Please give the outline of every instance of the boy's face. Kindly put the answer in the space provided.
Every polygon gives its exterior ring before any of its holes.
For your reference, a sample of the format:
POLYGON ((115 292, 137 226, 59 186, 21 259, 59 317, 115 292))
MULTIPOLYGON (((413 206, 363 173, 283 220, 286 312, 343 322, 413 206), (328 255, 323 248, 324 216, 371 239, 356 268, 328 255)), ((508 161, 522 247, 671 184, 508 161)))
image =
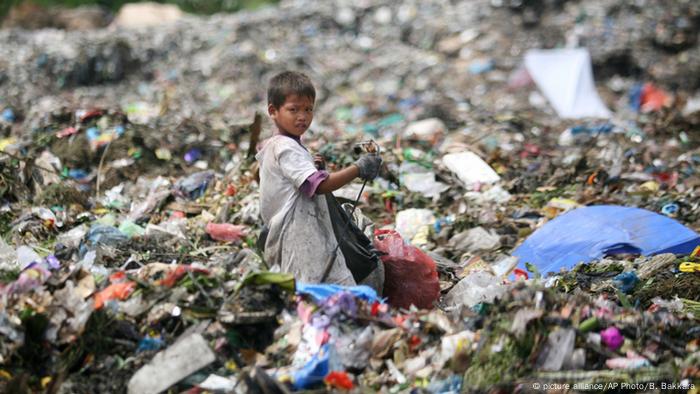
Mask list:
POLYGON ((309 97, 294 95, 288 95, 280 108, 275 108, 273 104, 268 105, 268 112, 280 131, 300 138, 309 127, 313 118, 313 114, 314 100, 309 97))

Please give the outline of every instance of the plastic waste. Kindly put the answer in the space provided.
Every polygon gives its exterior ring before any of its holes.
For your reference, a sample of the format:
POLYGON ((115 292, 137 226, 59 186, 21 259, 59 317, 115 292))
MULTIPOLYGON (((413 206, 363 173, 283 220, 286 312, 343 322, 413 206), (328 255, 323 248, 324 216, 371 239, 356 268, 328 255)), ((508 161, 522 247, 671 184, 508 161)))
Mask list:
POLYGON ((296 283, 296 293, 310 295, 316 303, 321 303, 330 297, 341 292, 349 292, 358 298, 363 299, 369 302, 382 302, 375 291, 371 287, 362 285, 358 286, 344 286, 332 284, 314 284, 296 283))
POLYGON ((430 119, 425 119, 414 122, 408 125, 403 133, 404 137, 428 142, 435 143, 441 139, 447 131, 447 127, 442 120, 435 118, 428 118, 430 119))
POLYGON ((679 210, 679 208, 678 204, 674 203, 669 203, 671 204, 667 204, 662 207, 661 211, 664 215, 672 217, 673 216, 677 214, 679 210))
POLYGON ((330 364, 335 361, 330 360, 333 356, 334 348, 331 344, 326 344, 321 347, 320 351, 311 358, 303 367, 292 374, 292 385, 296 391, 312 387, 321 383, 331 370, 330 364))
POLYGON ((440 289, 435 262, 415 246, 405 244, 400 234, 392 230, 375 230, 375 236, 374 243, 378 250, 385 254, 380 257, 385 267, 385 275, 384 296, 388 297, 388 301, 392 306, 407 308, 411 305, 415 305, 420 308, 431 309, 439 297, 440 289))
POLYGON ((631 93, 632 100, 632 107, 638 111, 645 113, 662 110, 662 108, 670 105, 672 100, 671 96, 661 89, 650 83, 646 83, 639 87, 639 85, 633 89, 631 93))
POLYGON ((211 222, 206 225, 205 230, 214 240, 228 242, 236 242, 240 241, 246 232, 246 226, 240 225, 235 225, 227 223, 211 223, 211 222))
POLYGON ((16 250, 5 242, 5 240, 0 237, 0 270, 12 270, 19 269, 22 265, 18 261, 18 254, 16 250))
POLYGON ((611 350, 615 351, 621 347, 624 342, 624 338, 621 333, 617 327, 612 326, 600 332, 601 342, 611 350))
POLYGON ((204 338, 198 333, 190 334, 185 337, 181 337, 171 346, 155 355, 151 361, 136 372, 129 381, 127 389, 128 394, 155 394, 163 391, 184 378, 215 361, 216 357, 204 338))
POLYGON ((613 284, 624 293, 629 293, 633 291, 635 287, 639 282, 639 278, 635 272, 629 271, 631 272, 624 272, 617 275, 613 278, 613 284))
POLYGON ((23 245, 17 248, 17 262, 20 268, 24 269, 31 264, 36 262, 40 262, 42 259, 32 248, 23 245))
POLYGON ((190 164, 195 162, 201 158, 202 154, 201 150, 195 148, 190 150, 184 155, 184 160, 188 163, 190 164))
POLYGON ((107 246, 117 246, 122 243, 128 241, 128 237, 118 229, 112 226, 98 225, 93 225, 87 233, 87 238, 89 245, 94 246, 104 245, 107 246))
POLYGON ((204 390, 215 392, 226 392, 224 393, 234 392, 234 391, 238 385, 238 381, 229 377, 224 377, 213 374, 210 374, 205 380, 198 384, 198 387, 204 390))
POLYGON ((2 111, 2 115, 1 116, 3 121, 9 123, 14 123, 16 119, 15 116, 14 112, 11 108, 7 108, 2 111))
POLYGON ((442 192, 446 191, 449 187, 448 185, 435 180, 435 173, 418 164, 407 161, 404 161, 399 168, 400 174, 400 179, 403 185, 410 191, 420 193, 426 197, 431 198, 438 198, 442 192))
POLYGON ((584 118, 588 117, 601 118, 609 118, 611 114, 598 95, 594 83, 590 55, 587 49, 583 48, 571 49, 530 50, 526 53, 524 62, 529 74, 560 117, 565 118, 584 118))
POLYGON ((450 238, 448 245, 451 248, 464 252, 469 252, 469 253, 494 250, 500 247, 501 244, 499 235, 493 230, 487 230, 482 227, 476 227, 457 234, 450 238))
POLYGON ((570 360, 573 354, 576 336, 575 330, 562 328, 548 334, 547 349, 541 353, 538 362, 540 369, 547 371, 560 371, 568 360, 570 360))
POLYGON ((464 194, 465 199, 469 200, 469 201, 478 205, 485 205, 496 204, 501 205, 506 203, 511 200, 512 197, 510 193, 504 189, 501 185, 496 184, 484 191, 469 191, 464 194))
POLYGON ((476 75, 482 74, 487 72, 493 70, 495 63, 492 59, 481 59, 473 61, 469 64, 468 69, 471 74, 476 75))
POLYGON ((174 193, 179 196, 184 198, 195 199, 201 197, 205 192, 209 185, 213 180, 215 175, 213 171, 204 171, 200 172, 194 173, 177 181, 174 186, 174 193))
POLYGON ((571 269, 575 264, 602 258, 603 256, 624 253, 638 253, 646 256, 665 253, 690 253, 700 242, 700 235, 672 219, 643 209, 628 207, 602 205, 579 208, 561 215, 547 223, 527 238, 512 254, 521 258, 519 268, 525 269, 525 262, 533 263, 544 276, 549 272, 557 272, 562 268, 571 269))
POLYGON ((143 236, 145 233, 145 229, 137 224, 129 220, 126 220, 121 223, 119 227, 119 231, 120 231, 130 238, 143 236))
POLYGON ((335 389, 350 390, 354 387, 352 380, 346 372, 342 371, 330 371, 323 380, 325 384, 331 388, 335 389))
POLYGON ((606 360, 605 364, 608 368, 616 370, 633 370, 652 366, 648 359, 638 355, 633 355, 631 354, 627 357, 623 357, 613 358, 606 360))
POLYGON ((111 284, 101 291, 96 294, 94 298, 94 306, 95 310, 101 309, 106 302, 113 300, 126 300, 136 288, 136 283, 131 281, 123 281, 125 282, 113 283, 111 284))
POLYGON ((148 351, 158 350, 165 346, 165 342, 163 340, 160 336, 156 337, 146 336, 138 343, 137 352, 148 351))
POLYGON ((427 243, 427 236, 436 219, 432 211, 427 209, 419 209, 411 208, 409 209, 398 212, 396 216, 396 231, 405 239, 409 240, 415 244, 427 243))
POLYGON ((499 181, 500 177, 490 166, 474 153, 467 151, 468 152, 453 153, 443 156, 442 160, 443 164, 459 178, 469 190, 477 189, 483 184, 491 184, 499 181))
POLYGON ((489 303, 504 294, 506 290, 506 286, 502 285, 499 278, 491 274, 484 272, 473 272, 459 281, 444 297, 445 303, 450 306, 464 305, 470 307, 485 302, 489 303))

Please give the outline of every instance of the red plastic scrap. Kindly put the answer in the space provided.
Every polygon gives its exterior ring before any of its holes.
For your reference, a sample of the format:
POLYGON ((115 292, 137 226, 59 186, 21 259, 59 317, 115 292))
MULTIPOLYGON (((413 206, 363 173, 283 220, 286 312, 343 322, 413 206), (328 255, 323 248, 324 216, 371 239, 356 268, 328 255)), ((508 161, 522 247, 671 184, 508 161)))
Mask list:
POLYGON ((656 180, 660 183, 668 184, 668 185, 672 187, 676 185, 678 180, 678 172, 672 171, 674 172, 662 172, 654 173, 653 175, 656 180))
POLYGON ((104 111, 100 109, 93 109, 85 112, 79 119, 81 123, 83 123, 87 121, 96 117, 102 116, 104 113, 104 111))
POLYGON ((329 386, 336 389, 340 389, 351 390, 354 386, 352 381, 346 372, 340 371, 332 371, 324 378, 324 382, 329 386))
POLYGON ((517 268, 513 271, 516 278, 517 279, 521 279, 521 278, 525 280, 529 279, 528 273, 525 271, 519 268, 517 268))
POLYGON ((136 283, 131 281, 124 281, 126 282, 113 283, 106 288, 95 295, 94 300, 94 306, 96 310, 100 309, 104 306, 105 302, 116 299, 123 300, 127 299, 136 288, 136 283))
POLYGON ((422 342, 421 338, 420 337, 416 335, 412 335, 409 339, 408 343, 409 347, 410 350, 413 351, 419 347, 422 342))
POLYGON ((665 106, 669 106, 671 103, 671 96, 664 91, 649 83, 645 83, 642 90, 640 103, 642 112, 660 111, 665 106))
POLYGON ((165 278, 156 283, 166 287, 171 287, 175 285, 187 272, 200 273, 207 275, 210 274, 208 270, 200 268, 194 268, 189 265, 178 265, 177 267, 169 272, 165 278))

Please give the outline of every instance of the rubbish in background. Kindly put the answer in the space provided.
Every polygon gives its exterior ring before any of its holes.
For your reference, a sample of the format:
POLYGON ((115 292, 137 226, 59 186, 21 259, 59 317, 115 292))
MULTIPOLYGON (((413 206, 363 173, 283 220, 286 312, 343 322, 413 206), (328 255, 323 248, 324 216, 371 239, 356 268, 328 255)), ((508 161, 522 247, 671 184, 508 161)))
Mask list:
POLYGON ((498 249, 501 245, 500 236, 492 230, 488 231, 482 227, 476 227, 454 235, 447 244, 453 249, 468 253, 488 251, 498 249))
POLYGON ((203 195, 214 178, 216 174, 212 171, 201 171, 182 178, 177 181, 174 186, 174 193, 179 196, 184 198, 193 199, 199 198, 203 195))
POLYGON ((396 231, 405 239, 414 244, 419 245, 427 243, 430 230, 435 223, 436 219, 432 211, 427 209, 419 209, 412 208, 398 212, 396 216, 396 231))
POLYGON ((630 92, 630 104, 633 109, 644 113, 661 110, 663 108, 671 105, 672 99, 668 94, 651 83, 647 82, 647 83, 635 85, 630 92))
POLYGON ((639 279, 635 272, 625 272, 620 274, 619 274, 613 278, 613 282, 617 288, 624 293, 630 293, 635 287, 639 281, 639 279))
POLYGON ((495 275, 482 271, 469 274, 463 278, 445 295, 444 300, 448 306, 456 306, 463 305, 471 307, 481 303, 490 303, 505 293, 506 287, 500 283, 500 279, 495 275))
POLYGON ((166 349, 156 354, 153 359, 134 374, 129 381, 127 393, 141 394, 158 393, 167 389, 179 381, 215 361, 217 357, 200 334, 195 333, 182 338, 166 349))
POLYGON ((447 132, 447 128, 444 122, 437 118, 428 118, 430 119, 425 119, 414 122, 408 125, 403 133, 404 138, 415 139, 419 141, 425 141, 434 144, 441 140, 447 132))
POLYGON ((229 224, 230 223, 211 223, 211 222, 206 225, 205 230, 213 239, 219 241, 232 242, 236 242, 240 241, 246 232, 246 226, 229 224))
POLYGON ((322 302, 326 300, 330 297, 341 292, 349 292, 358 298, 370 302, 379 302, 381 301, 375 290, 368 286, 343 286, 331 284, 310 284, 296 283, 296 289, 297 293, 311 296, 315 302, 322 302))
POLYGON ((491 59, 480 59, 474 61, 470 63, 468 68, 470 73, 476 75, 482 74, 492 70, 495 66, 495 62, 491 59))
POLYGON ((579 262, 588 262, 605 256, 626 253, 640 254, 645 256, 666 253, 688 254, 700 243, 700 235, 685 227, 673 219, 639 208, 601 205, 585 207, 573 210, 559 216, 538 229, 513 251, 513 255, 520 258, 520 268, 525 269, 525 263, 534 264, 541 273, 557 272, 562 268, 570 269, 579 262), (646 224, 640 228, 639 223, 646 224))
POLYGON ((586 48, 572 49, 530 50, 525 54, 524 62, 529 74, 560 117, 565 118, 609 118, 611 114, 598 95, 594 83, 590 55, 586 48))
POLYGON ((451 171, 456 174, 459 179, 464 183, 468 190, 478 189, 483 184, 491 184, 499 181, 500 177, 488 164, 472 152, 462 152, 460 153, 453 153, 443 156, 442 161, 445 166, 451 171))
MULTIPOLYGON (((340 5, 338 13, 323 12, 323 5, 300 2, 237 16, 183 17, 176 24, 144 29, 92 30, 87 34, 44 30, 0 29, 2 108, 12 108, 12 124, 0 119, 2 157, 0 172, 0 232, 9 247, 29 246, 38 254, 24 271, 3 271, 0 286, 0 392, 30 375, 25 392, 46 391, 46 375, 65 377, 50 384, 61 391, 123 392, 134 373, 186 331, 201 332, 218 359, 169 388, 176 391, 235 386, 241 392, 285 391, 292 387, 286 377, 310 360, 325 343, 334 347, 328 371, 312 389, 351 383, 359 390, 485 391, 497 385, 507 392, 528 381, 591 382, 679 381, 695 374, 698 303, 698 276, 681 268, 699 263, 694 256, 666 254, 645 258, 619 254, 543 278, 539 272, 514 267, 512 249, 536 230, 577 203, 630 205, 664 214, 697 231, 700 227, 697 193, 697 112, 693 103, 699 76, 685 25, 658 15, 693 15, 692 2, 646 2, 643 14, 610 2, 597 3, 580 18, 583 2, 534 10, 527 2, 512 9, 532 24, 534 15, 548 22, 523 29, 509 7, 428 0, 419 9, 409 4, 368 2, 366 13, 340 5), (340 290, 322 301, 303 294, 292 300, 294 278, 280 273, 256 272, 264 266, 248 243, 260 229, 255 166, 245 159, 256 146, 249 117, 260 98, 260 82, 275 66, 302 56, 319 92, 334 92, 318 101, 315 123, 304 142, 311 153, 323 152, 330 167, 341 168, 354 161, 352 145, 369 134, 385 148, 383 175, 362 193, 363 210, 378 226, 395 226, 396 213, 411 208, 429 209, 437 219, 417 240, 436 265, 439 288, 446 294, 463 278, 481 272, 494 276, 484 286, 506 283, 509 271, 520 277, 491 303, 448 306, 440 299, 436 308, 402 310, 340 290), (561 41, 557 31, 566 31, 568 44, 591 41, 590 56, 596 67, 597 91, 616 117, 609 122, 555 120, 542 93, 514 90, 533 83, 527 71, 512 73, 523 55, 516 36, 549 45, 561 41), (499 175, 500 181, 467 188, 442 162, 443 154, 474 151, 499 175), (646 75, 674 104, 649 113, 630 110, 627 96, 638 75, 646 75), (448 243, 458 233, 480 227, 500 237, 500 248, 464 255, 448 243), (246 242, 219 243, 203 231, 209 222, 247 225, 246 242), (95 296, 113 284, 107 279, 116 272, 125 272, 119 283, 138 283, 126 300, 113 299, 93 311, 95 296), (271 33, 257 18, 273 23, 277 32, 304 31, 304 46, 257 45, 271 33), (566 338, 552 333, 571 327, 597 341, 578 338, 570 357, 544 351, 550 341, 570 353, 566 338), (428 198, 402 177, 408 173, 451 186, 428 198), (600 331, 615 325, 627 339, 614 355, 601 341, 600 331), (92 245, 87 236, 94 225, 112 227, 105 233, 129 240, 92 245), (625 294, 613 278, 633 271, 640 281, 625 294), (474 77, 468 69, 486 59, 497 59, 497 67, 474 77), (145 229, 145 234, 128 238, 118 229, 127 220, 145 229), (87 91, 110 109, 82 108, 87 91), (631 34, 640 38, 621 55, 618 46, 631 34), (176 188, 201 168, 213 173, 176 188), (185 154, 198 148, 203 155, 188 165, 185 154), (353 39, 335 40, 347 30, 357 32, 353 39), (435 118, 408 134, 410 124, 435 118), (237 64, 237 78, 231 78, 229 64, 237 64), (556 370, 540 370, 545 360, 556 370), (611 24, 623 28, 597 29, 611 24)), ((356 182, 346 197, 354 201, 361 186, 356 182)), ((263 135, 273 126, 265 120, 263 135)))
POLYGON ((136 4, 124 4, 120 9, 111 24, 112 27, 126 29, 137 29, 175 23, 186 15, 175 4, 160 4, 152 2, 145 2, 136 4))
POLYGON ((431 198, 438 198, 440 194, 449 189, 449 185, 435 180, 435 173, 419 165, 404 161, 400 167, 400 180, 403 186, 405 186, 409 191, 420 193, 426 197, 431 198))

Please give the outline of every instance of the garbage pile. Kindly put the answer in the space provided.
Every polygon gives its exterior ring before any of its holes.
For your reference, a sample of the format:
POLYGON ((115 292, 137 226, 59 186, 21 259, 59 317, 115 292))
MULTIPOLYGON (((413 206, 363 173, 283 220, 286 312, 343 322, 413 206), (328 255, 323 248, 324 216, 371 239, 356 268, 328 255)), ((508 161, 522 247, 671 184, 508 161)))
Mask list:
MULTIPOLYGON (((700 259, 696 248, 700 226, 700 133, 698 10, 696 2, 506 2, 500 1, 428 2, 287 2, 257 11, 207 17, 183 15, 160 26, 150 17, 147 25, 82 31, 3 29, 0 38, 0 392, 96 393, 103 392, 155 393, 163 390, 262 393, 317 389, 437 392, 538 390, 535 384, 568 384, 573 391, 601 390, 600 383, 643 384, 650 390, 669 384, 697 387, 700 337, 700 259), (364 287, 348 288, 298 283, 289 275, 271 272, 254 246, 261 228, 254 156, 258 143, 273 132, 265 113, 265 80, 285 68, 301 69, 313 77, 318 93, 315 121, 303 140, 310 151, 324 155, 331 171, 354 162, 358 144, 371 138, 381 146, 385 165, 376 181, 364 188, 356 216, 370 218, 369 239, 406 256, 387 254, 382 259, 393 275, 418 283, 410 297, 402 297, 401 281, 393 280, 384 300, 364 287), (414 277, 399 264, 416 263, 414 277)), ((355 201, 361 184, 352 184, 334 193, 342 202, 355 201)))

